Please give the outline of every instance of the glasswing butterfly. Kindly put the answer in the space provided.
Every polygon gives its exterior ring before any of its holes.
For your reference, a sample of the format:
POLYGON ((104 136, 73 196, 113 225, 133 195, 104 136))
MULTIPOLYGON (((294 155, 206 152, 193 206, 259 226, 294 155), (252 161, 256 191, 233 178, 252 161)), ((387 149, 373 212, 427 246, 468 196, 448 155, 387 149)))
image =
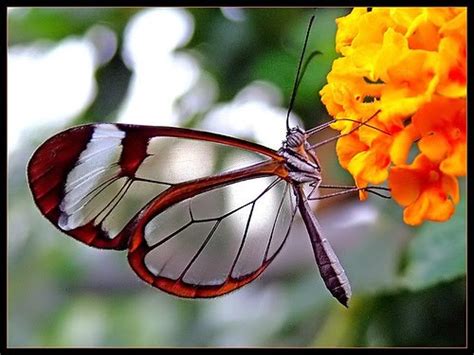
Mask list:
MULTIPOLYGON (((298 86, 307 65, 301 66, 314 16, 308 27, 288 112, 286 140, 278 151, 244 140, 218 134, 182 128, 102 123, 84 125, 68 129, 49 138, 35 151, 27 167, 28 180, 35 203, 45 217, 64 233, 90 246, 104 249, 127 250, 130 265, 140 278, 151 285, 174 295, 191 298, 220 296, 243 286, 257 278, 275 258, 288 238, 293 221, 298 209, 306 226, 320 273, 328 289, 337 300, 346 306, 352 294, 348 278, 330 244, 322 235, 320 226, 308 202, 312 197, 303 190, 304 184, 316 189, 321 186, 321 168, 314 149, 328 141, 312 145, 307 141, 313 134, 329 126, 329 122, 307 131, 289 125, 289 117, 298 86)), ((355 186, 338 193, 359 191, 355 186)), ((372 186, 367 191, 376 193, 372 186)))

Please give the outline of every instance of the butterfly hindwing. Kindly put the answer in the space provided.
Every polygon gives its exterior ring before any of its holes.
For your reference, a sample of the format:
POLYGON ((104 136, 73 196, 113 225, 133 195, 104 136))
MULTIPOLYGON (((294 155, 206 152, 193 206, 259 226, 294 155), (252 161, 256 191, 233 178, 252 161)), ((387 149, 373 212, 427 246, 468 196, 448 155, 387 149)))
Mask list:
MULTIPOLYGON (((288 236, 296 210, 293 193, 286 181, 274 176, 264 176, 225 185, 206 191, 199 191, 198 185, 194 185, 193 197, 183 199, 176 203, 166 202, 166 193, 154 201, 136 223, 129 252, 129 260, 132 267, 142 279, 153 285, 170 293, 185 297, 213 297, 229 292, 246 284, 261 274, 281 249, 288 236), (161 211, 156 214, 152 211, 156 209, 161 211)), ((188 190, 188 186, 177 186, 178 193, 188 190)), ((210 179, 219 180, 218 176, 210 179)))

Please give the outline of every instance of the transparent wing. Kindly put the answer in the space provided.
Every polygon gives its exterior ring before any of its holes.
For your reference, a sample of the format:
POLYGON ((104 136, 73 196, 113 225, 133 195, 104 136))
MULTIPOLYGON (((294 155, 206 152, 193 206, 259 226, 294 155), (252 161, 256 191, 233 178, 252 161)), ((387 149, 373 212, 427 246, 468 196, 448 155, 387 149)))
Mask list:
MULTIPOLYGON (((145 281, 169 293, 184 297, 214 297, 230 292, 248 283, 261 274, 281 249, 289 233, 296 210, 295 198, 292 190, 287 182, 276 176, 266 176, 238 182, 195 194, 189 198, 182 199, 174 203, 161 202, 166 200, 166 193, 156 199, 154 206, 150 210, 157 209, 158 213, 149 213, 145 211, 135 226, 129 249, 129 262, 137 274, 145 281)), ((186 193, 191 187, 186 185, 176 190, 177 195, 186 193)))
POLYGON ((125 249, 128 245, 131 229, 126 224, 157 196, 172 187, 187 181, 238 169, 250 164, 278 159, 278 155, 273 150, 238 139, 204 132, 168 127, 139 126, 115 124, 96 124, 76 127, 57 134, 41 145, 33 155, 28 166, 28 181, 38 208, 61 231, 91 246, 102 248, 125 249))

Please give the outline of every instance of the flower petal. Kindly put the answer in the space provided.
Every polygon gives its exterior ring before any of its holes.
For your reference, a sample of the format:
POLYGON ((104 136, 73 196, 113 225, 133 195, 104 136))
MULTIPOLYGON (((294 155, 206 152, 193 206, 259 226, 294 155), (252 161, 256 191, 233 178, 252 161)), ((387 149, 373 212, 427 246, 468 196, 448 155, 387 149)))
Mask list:
POLYGON ((356 132, 352 134, 339 138, 336 144, 336 152, 340 163, 342 167, 347 168, 350 162, 355 155, 368 149, 368 146, 359 140, 356 132))
POLYGON ((440 170, 444 173, 449 175, 458 176, 465 176, 467 173, 467 146, 465 142, 460 142, 459 144, 455 145, 454 149, 450 156, 441 162, 440 166, 440 170))
POLYGON ((421 181, 418 175, 414 170, 404 167, 393 167, 390 171, 389 179, 388 180, 388 184, 391 190, 391 194, 395 201, 402 206, 407 206, 414 203, 417 200, 421 193, 421 181))
POLYGON ((427 156, 431 161, 438 163, 446 157, 450 149, 450 145, 446 138, 441 134, 437 132, 433 132, 432 134, 422 137, 418 143, 421 152, 427 156))
POLYGON ((430 204, 427 194, 422 194, 415 202, 404 209, 403 217, 406 224, 415 226, 421 224, 423 221, 430 204))
POLYGON ((425 219, 439 222, 448 220, 454 212, 454 205, 452 200, 448 199, 445 192, 438 190, 433 191, 427 191, 424 193, 428 196, 429 202, 429 207, 426 211, 425 219))
POLYGON ((408 124, 404 129, 399 132, 395 134, 392 144, 390 148, 390 157, 393 163, 397 165, 405 164, 406 161, 411 148, 414 141, 419 138, 418 132, 413 124, 408 124))
POLYGON ((455 177, 448 175, 444 175, 441 180, 443 192, 444 190, 450 199, 451 198, 456 205, 459 201, 460 196, 459 195, 459 186, 458 181, 455 177))

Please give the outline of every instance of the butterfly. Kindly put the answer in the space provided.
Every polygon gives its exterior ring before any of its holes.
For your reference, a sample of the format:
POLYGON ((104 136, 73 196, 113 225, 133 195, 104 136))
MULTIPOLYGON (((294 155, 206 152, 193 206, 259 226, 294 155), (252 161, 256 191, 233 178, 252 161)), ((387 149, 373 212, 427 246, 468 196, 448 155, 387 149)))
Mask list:
MULTIPOLYGON (((329 126, 330 122, 306 131, 299 127, 290 127, 288 118, 301 76, 301 59, 288 114, 286 138, 278 151, 249 141, 219 134, 183 128, 104 123, 88 124, 68 129, 49 138, 32 155, 27 168, 28 181, 35 203, 43 215, 60 231, 90 246, 103 249, 127 250, 129 265, 141 279, 153 286, 174 295, 189 298, 216 297, 233 291, 255 280, 283 249, 298 210, 305 225, 320 273, 328 290, 339 302, 346 306, 351 296, 351 287, 346 274, 328 240, 324 238, 317 220, 309 204, 314 191, 321 187, 321 167, 316 154, 317 145, 311 145, 308 141, 312 135, 329 126), (306 194, 304 186, 310 186, 313 192, 306 194)), ((303 49, 303 58, 313 17, 310 22, 303 49)), ((355 186, 343 192, 359 191, 355 186)))

